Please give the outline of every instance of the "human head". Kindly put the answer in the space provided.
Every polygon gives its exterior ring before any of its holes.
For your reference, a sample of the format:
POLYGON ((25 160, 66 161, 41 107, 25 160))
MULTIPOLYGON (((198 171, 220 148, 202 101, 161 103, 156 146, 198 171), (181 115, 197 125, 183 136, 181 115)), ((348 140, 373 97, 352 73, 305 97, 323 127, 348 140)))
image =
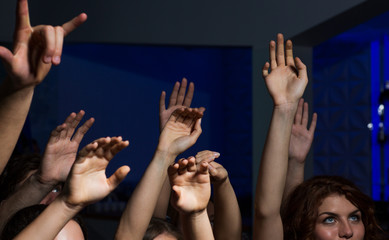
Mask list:
MULTIPOLYGON (((24 208, 15 213, 7 223, 4 228, 0 239, 5 240, 10 240, 17 236, 18 232, 19 233, 26 227, 36 218, 43 212, 47 205, 38 204, 28 207, 24 208)), ((66 237, 67 231, 74 231, 74 229, 79 232, 78 226, 82 230, 83 239, 87 239, 87 232, 84 224, 82 220, 79 216, 76 216, 66 224, 59 234, 57 235, 56 239, 67 239, 66 237)), ((70 239, 75 239, 73 238, 67 238, 70 239)))
MULTIPOLYGON (((6 199, 18 190, 26 181, 30 176, 37 172, 40 166, 42 158, 39 154, 23 154, 21 155, 16 155, 12 156, 5 168, 3 172, 0 176, 0 202, 6 199)), ((62 190, 63 183, 59 183, 58 185, 54 187, 52 191, 47 194, 39 203, 48 205, 57 197, 62 190)))
POLYGON ((23 184, 26 179, 38 170, 41 162, 41 156, 38 154, 22 154, 24 155, 19 155, 11 157, 6 166, 3 172, 0 176, 0 201, 4 200, 13 193, 23 184))
POLYGON ((153 240, 158 237, 161 237, 160 239, 164 239, 162 237, 164 236, 168 236, 171 238, 168 240, 173 239, 182 240, 183 238, 181 234, 177 228, 175 226, 168 222, 162 219, 158 218, 152 218, 150 222, 146 232, 143 238, 143 240, 153 240))
POLYGON ((351 182, 339 176, 317 176, 300 184, 290 195, 286 201, 282 211, 282 217, 284 225, 284 235, 287 240, 307 239, 311 240, 314 239, 313 234, 315 227, 319 206, 321 206, 325 198, 334 195, 344 196, 350 203, 360 210, 363 224, 365 228, 365 240, 371 240, 380 239, 381 235, 381 230, 376 221, 374 214, 374 203, 368 196, 363 193, 351 182))

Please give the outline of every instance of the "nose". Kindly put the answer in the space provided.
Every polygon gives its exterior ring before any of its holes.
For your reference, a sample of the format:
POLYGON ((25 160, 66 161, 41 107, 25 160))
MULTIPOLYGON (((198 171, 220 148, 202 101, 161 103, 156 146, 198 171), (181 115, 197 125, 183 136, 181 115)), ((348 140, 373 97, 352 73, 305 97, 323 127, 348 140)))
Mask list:
POLYGON ((353 231, 351 226, 349 222, 348 221, 341 223, 341 224, 339 228, 339 236, 340 238, 349 239, 353 236, 353 231))

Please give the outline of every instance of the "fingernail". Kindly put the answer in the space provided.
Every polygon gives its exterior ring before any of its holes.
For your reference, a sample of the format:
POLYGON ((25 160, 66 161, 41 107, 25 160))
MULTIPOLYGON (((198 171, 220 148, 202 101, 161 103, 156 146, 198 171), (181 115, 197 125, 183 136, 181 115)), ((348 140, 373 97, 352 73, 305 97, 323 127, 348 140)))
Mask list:
POLYGON ((58 64, 61 62, 61 58, 59 56, 55 56, 57 57, 54 57, 54 61, 57 65, 58 64))
POLYGON ((45 56, 44 59, 45 64, 46 63, 50 63, 52 59, 50 56, 45 56))
POLYGON ((220 153, 216 152, 214 152, 215 159, 216 158, 220 156, 220 153))

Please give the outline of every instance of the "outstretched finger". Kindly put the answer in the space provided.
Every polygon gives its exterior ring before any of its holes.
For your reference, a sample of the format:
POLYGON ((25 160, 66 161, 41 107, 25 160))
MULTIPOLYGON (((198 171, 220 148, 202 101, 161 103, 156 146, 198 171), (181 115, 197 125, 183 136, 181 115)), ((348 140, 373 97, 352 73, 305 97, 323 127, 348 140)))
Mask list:
POLYGON ((285 65, 285 61, 284 44, 284 38, 282 34, 280 33, 278 34, 277 35, 277 64, 278 66, 282 66, 285 65))
POLYGON ((118 143, 112 147, 111 152, 113 156, 114 156, 125 148, 129 146, 129 141, 127 140, 125 141, 121 141, 123 142, 118 143))
POLYGON ((305 102, 304 105, 304 107, 302 119, 302 125, 306 128, 308 124, 308 103, 305 102))
POLYGON ((166 96, 166 92, 164 91, 163 90, 160 96, 159 107, 159 111, 160 113, 166 110, 165 101, 166 96))
POLYGON ((196 142, 198 138, 201 134, 202 133, 201 122, 202 118, 200 118, 196 120, 193 130, 191 133, 191 136, 194 140, 196 142))
POLYGON ((95 121, 95 119, 94 118, 90 118, 80 127, 78 129, 73 137, 72 141, 76 141, 76 142, 80 143, 85 135, 93 125, 95 121))
POLYGON ((176 105, 183 105, 185 95, 187 84, 187 79, 185 78, 183 78, 181 82, 178 94, 176 105))
POLYGON ((296 57, 295 60, 296 65, 298 72, 298 77, 301 79, 308 79, 307 74, 307 72, 305 64, 302 62, 300 58, 296 57))
POLYGON ((277 67, 276 52, 276 45, 275 41, 271 40, 273 41, 270 41, 269 48, 270 64, 271 70, 273 70, 277 67))
POLYGON ((295 64, 293 54, 293 45, 291 40, 287 40, 286 43, 286 63, 288 66, 292 66, 295 67, 295 64))
POLYGON ((297 111, 295 115, 294 124, 298 125, 302 124, 301 123, 302 118, 303 110, 304 99, 302 98, 299 100, 298 107, 297 111))
POLYGON ((16 10, 16 20, 15 33, 19 30, 20 30, 31 27, 30 22, 29 12, 28 5, 28 1, 26 0, 18 0, 16 10))
POLYGON ((78 159, 86 156, 92 151, 96 150, 98 148, 99 144, 95 141, 91 143, 90 143, 84 147, 84 148, 80 150, 78 155, 78 159))
POLYGON ((176 105, 177 101, 178 89, 179 91, 180 83, 178 82, 176 82, 173 88, 171 95, 170 95, 168 108, 176 105))
POLYGON ((313 134, 315 130, 317 123, 317 113, 314 113, 312 119, 311 124, 309 130, 310 133, 313 134))
POLYGON ((130 171, 130 167, 128 166, 123 166, 121 167, 115 171, 115 173, 108 179, 107 180, 108 184, 110 187, 110 191, 113 191, 125 178, 130 171))
POLYGON ((57 142, 60 137, 61 132, 68 126, 66 125, 68 124, 64 123, 58 126, 53 130, 52 130, 48 143, 57 142))
POLYGON ((69 138, 71 138, 75 130, 75 129, 78 125, 84 116, 85 114, 86 113, 82 110, 80 110, 80 112, 76 114, 72 120, 72 121, 69 122, 69 126, 67 136, 69 138))
POLYGON ((9 67, 10 66, 13 59, 13 55, 11 51, 4 47, 0 46, 0 58, 7 67, 9 67))
POLYGON ((202 161, 212 162, 213 161, 220 156, 220 153, 211 151, 203 151, 196 155, 196 162, 198 163, 202 161))
POLYGON ((81 14, 76 17, 75 17, 71 20, 63 24, 62 27, 64 32, 64 36, 66 36, 82 24, 87 20, 87 16, 85 13, 81 13, 81 14))
POLYGON ((269 69, 270 65, 269 62, 266 62, 263 67, 262 71, 262 75, 265 79, 269 74, 269 69))
POLYGON ((190 82, 187 93, 186 94, 183 105, 187 107, 190 107, 191 103, 193 99, 194 91, 194 83, 192 82, 190 82))

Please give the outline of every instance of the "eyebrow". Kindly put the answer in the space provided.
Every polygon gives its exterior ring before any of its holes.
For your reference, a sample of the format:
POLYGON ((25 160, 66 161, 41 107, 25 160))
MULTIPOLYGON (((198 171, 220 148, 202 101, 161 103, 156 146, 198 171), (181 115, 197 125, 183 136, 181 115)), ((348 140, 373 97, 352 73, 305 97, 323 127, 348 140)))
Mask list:
MULTIPOLYGON (((338 216, 338 214, 331 212, 323 212, 318 215, 319 216, 326 214, 332 216, 338 216)), ((350 215, 348 216, 353 215, 359 212, 359 213, 362 212, 358 209, 354 211, 349 214, 350 215)))

